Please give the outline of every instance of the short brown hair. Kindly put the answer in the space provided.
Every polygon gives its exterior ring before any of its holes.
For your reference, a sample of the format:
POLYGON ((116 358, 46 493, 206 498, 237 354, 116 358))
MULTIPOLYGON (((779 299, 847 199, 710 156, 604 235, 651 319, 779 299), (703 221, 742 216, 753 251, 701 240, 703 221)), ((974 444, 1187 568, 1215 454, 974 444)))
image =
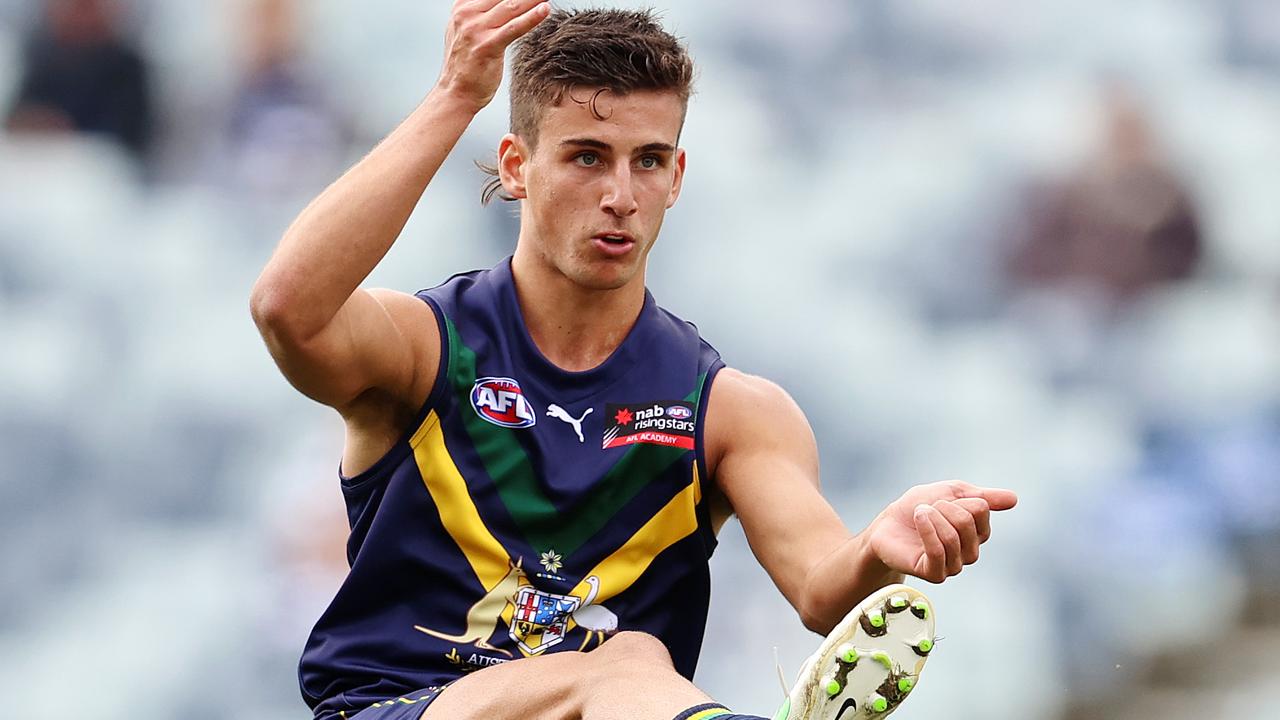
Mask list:
MULTIPOLYGON (((568 93, 573 101, 590 104, 593 113, 601 117, 595 106, 599 93, 606 90, 619 95, 644 90, 671 91, 676 93, 685 107, 692 90, 694 67, 684 43, 659 25, 653 10, 594 9, 575 11, 557 9, 516 44, 512 57, 510 87, 510 131, 522 137, 532 146, 536 146, 538 126, 546 109, 559 104, 568 93), (597 91, 586 99, 574 98, 570 93, 574 87, 593 88, 597 91)), ((482 202, 486 204, 502 189, 496 167, 478 164, 490 177, 482 192, 482 202)), ((503 200, 513 199, 502 193, 503 200)))

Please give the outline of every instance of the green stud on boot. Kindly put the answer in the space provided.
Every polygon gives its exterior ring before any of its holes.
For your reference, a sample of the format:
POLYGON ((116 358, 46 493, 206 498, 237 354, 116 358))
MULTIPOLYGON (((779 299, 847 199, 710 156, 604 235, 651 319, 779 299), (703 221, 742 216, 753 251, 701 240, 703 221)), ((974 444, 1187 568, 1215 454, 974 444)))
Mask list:
POLYGON ((829 697, 834 697, 840 693, 842 689, 842 687, 838 681, 833 677, 827 677, 822 682, 824 690, 829 697))
POLYGON ((921 619, 927 619, 929 614, 929 606, 927 602, 923 600, 917 600, 912 604, 911 609, 912 613, 917 617, 921 619))
POLYGON ((900 612, 908 608, 909 602, 905 596, 895 595, 890 598, 888 602, 888 607, 890 612, 900 612))
POLYGON ((898 680, 897 687, 900 692, 904 694, 911 692, 915 685, 915 679, 909 676, 904 676, 898 680))
POLYGON ((893 671, 893 662, 889 654, 883 651, 877 651, 871 655, 871 658, 882 665, 887 670, 893 671))
POLYGON ((873 638, 878 638, 884 636, 888 631, 885 615, 880 606, 884 604, 879 602, 876 607, 866 609, 865 613, 859 617, 859 623, 863 631, 869 636, 873 638))
POLYGON ((837 650, 837 654, 840 660, 848 664, 856 664, 860 656, 856 648, 850 644, 843 644, 837 650))
POLYGON ((877 693, 873 693, 869 699, 868 707, 875 713, 885 713, 888 709, 888 703, 887 699, 877 693))
POLYGON ((926 656, 930 653, 934 646, 934 641, 928 638, 924 638, 917 643, 913 648, 918 655, 922 656, 926 656))

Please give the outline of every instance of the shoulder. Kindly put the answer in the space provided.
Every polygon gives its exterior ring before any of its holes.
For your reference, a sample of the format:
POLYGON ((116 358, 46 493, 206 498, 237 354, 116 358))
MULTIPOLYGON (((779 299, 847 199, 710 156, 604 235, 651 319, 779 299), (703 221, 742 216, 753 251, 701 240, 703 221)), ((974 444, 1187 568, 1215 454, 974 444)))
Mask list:
MULTIPOLYGON (((426 333, 428 337, 438 337, 435 319, 435 313, 431 306, 420 297, 400 291, 379 288, 367 289, 367 293, 396 324, 400 329, 411 329, 426 333)), ((415 335, 410 335, 405 339, 412 339, 415 335)))
POLYGON ((657 301, 646 287, 645 296, 646 314, 652 322, 671 332, 700 344, 704 350, 708 350, 718 355, 718 353, 708 340, 704 338, 697 324, 689 320, 657 301))
POLYGON ((504 305, 509 297, 514 297, 514 285, 509 271, 503 263, 492 268, 466 271, 454 274, 439 284, 418 291, 414 296, 422 304, 430 306, 434 312, 442 316, 440 322, 456 324, 468 318, 504 313, 504 305))
MULTIPOLYGON (((716 385, 725 386, 736 384, 736 379, 719 380, 726 370, 721 354, 701 333, 697 326, 653 302, 652 297, 646 293, 646 309, 642 312, 643 330, 637 334, 645 345, 653 346, 662 356, 686 371, 692 371, 696 379, 695 388, 703 408, 710 408, 709 394, 716 385)), ((734 394, 736 390, 730 389, 719 392, 734 394)))
POLYGON ((813 444, 812 432, 802 411, 794 400, 783 388, 773 381, 726 366, 715 377, 709 393, 706 420, 706 442, 708 467, 712 474, 727 456, 747 450, 767 452, 777 444, 813 444))
POLYGON ((765 410, 775 407, 794 403, 789 394, 777 384, 770 380, 760 376, 749 374, 732 367, 724 367, 716 376, 711 389, 708 412, 714 411, 728 415, 735 415, 753 410, 765 410))
MULTIPOLYGON (((408 371, 403 378, 403 394, 396 395, 415 410, 425 401, 435 383, 442 353, 443 340, 435 312, 432 306, 416 295, 389 289, 376 288, 365 291, 374 304, 371 310, 384 316, 393 330, 393 347, 398 346, 399 350, 386 349, 400 355, 399 364, 408 371)), ((365 317, 365 322, 374 322, 373 318, 365 317)))

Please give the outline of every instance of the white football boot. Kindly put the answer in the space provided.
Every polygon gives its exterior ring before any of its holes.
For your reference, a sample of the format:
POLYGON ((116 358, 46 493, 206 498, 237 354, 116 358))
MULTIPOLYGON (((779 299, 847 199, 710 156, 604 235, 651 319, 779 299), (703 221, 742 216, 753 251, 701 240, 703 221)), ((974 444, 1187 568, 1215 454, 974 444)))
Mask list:
POLYGON ((827 636, 816 652, 807 659, 784 704, 774 716, 774 720, 862 720, 885 717, 892 713, 914 688, 935 640, 933 606, 919 590, 900 584, 886 587, 872 594, 850 612, 827 636))

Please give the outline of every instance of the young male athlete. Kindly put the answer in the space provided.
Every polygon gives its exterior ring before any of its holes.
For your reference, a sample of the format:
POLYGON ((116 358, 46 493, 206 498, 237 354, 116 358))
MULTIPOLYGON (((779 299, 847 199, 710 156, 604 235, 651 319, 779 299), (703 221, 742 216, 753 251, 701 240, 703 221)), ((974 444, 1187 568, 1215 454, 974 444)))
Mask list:
POLYGON ((351 523, 350 574, 308 640, 299 672, 303 695, 321 720, 610 719, 738 719, 690 684, 702 642, 709 598, 708 562, 720 524, 736 513, 757 558, 809 628, 829 635, 806 665, 777 718, 852 720, 887 714, 910 692, 934 641, 932 608, 919 592, 895 583, 907 574, 938 583, 975 561, 990 532, 989 512, 1014 506, 1014 493, 953 482, 913 487, 854 536, 819 493, 816 445, 803 414, 781 388, 727 367, 693 327, 659 308, 645 289, 645 264, 665 214, 679 196, 687 156, 679 144, 693 69, 684 47, 643 11, 555 11, 535 0, 458 0, 452 8, 442 75, 420 106, 372 152, 317 198, 293 223, 253 290, 252 313, 278 366, 299 391, 340 411, 347 428, 340 480, 351 523), (391 246, 430 180, 472 119, 500 87, 506 48, 520 37, 512 61, 511 132, 500 141, 496 171, 502 193, 520 204, 520 233, 513 256, 492 269, 463 274, 417 296, 358 287, 391 246))

